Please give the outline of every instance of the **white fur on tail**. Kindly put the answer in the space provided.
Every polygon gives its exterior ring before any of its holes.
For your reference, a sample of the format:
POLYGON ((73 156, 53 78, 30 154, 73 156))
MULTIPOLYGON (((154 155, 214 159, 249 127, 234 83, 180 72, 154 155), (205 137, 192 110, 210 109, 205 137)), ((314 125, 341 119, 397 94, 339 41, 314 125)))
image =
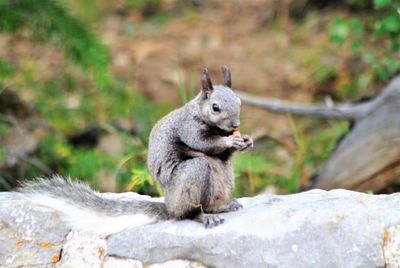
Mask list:
POLYGON ((75 206, 63 200, 36 193, 26 195, 28 199, 35 203, 43 206, 52 208, 61 213, 63 218, 68 224, 73 229, 92 233, 102 235, 106 235, 118 232, 128 228, 131 228, 154 222, 156 221, 155 217, 150 217, 149 215, 137 214, 118 216, 106 216, 100 215, 88 209, 83 209, 75 206))

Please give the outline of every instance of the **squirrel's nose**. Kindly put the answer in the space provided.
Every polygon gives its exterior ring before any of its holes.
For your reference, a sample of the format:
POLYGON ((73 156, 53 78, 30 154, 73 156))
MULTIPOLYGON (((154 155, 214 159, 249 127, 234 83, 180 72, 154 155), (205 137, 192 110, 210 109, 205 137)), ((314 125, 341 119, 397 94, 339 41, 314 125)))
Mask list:
POLYGON ((235 122, 233 123, 232 124, 232 128, 237 129, 239 128, 240 124, 240 122, 235 122))

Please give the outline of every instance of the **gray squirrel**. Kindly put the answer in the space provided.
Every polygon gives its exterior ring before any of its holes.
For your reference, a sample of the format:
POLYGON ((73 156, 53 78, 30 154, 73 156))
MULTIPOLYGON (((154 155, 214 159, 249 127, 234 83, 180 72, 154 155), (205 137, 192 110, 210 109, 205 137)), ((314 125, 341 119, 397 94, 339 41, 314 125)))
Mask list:
POLYGON ((236 200, 231 198, 231 194, 234 188, 234 177, 231 157, 236 150, 243 151, 253 146, 253 141, 249 136, 232 135, 240 126, 239 118, 241 102, 231 89, 231 74, 227 67, 223 65, 222 70, 224 78, 223 85, 212 86, 207 69, 203 70, 201 78, 201 92, 192 100, 182 107, 175 110, 163 117, 153 128, 150 135, 147 164, 150 174, 161 186, 165 195, 165 202, 152 201, 139 196, 134 198, 118 200, 99 194, 83 183, 73 181, 56 176, 47 180, 41 179, 27 183, 18 190, 34 202, 60 211, 67 222, 76 228, 96 233, 107 234, 118 232, 126 228, 133 227, 162 220, 175 219, 192 219, 203 223, 206 228, 213 227, 223 223, 224 219, 215 213, 234 211, 242 207, 236 200))

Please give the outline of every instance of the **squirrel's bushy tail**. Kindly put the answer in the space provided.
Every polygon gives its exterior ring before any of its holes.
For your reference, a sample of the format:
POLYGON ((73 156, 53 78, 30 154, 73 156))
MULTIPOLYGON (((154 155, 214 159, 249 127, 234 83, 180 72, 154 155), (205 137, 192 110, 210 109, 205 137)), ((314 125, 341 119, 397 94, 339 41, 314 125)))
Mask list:
POLYGON ((44 206, 49 207, 61 212, 63 217, 71 227, 81 230, 99 234, 109 234, 117 232, 130 227, 134 227, 164 219, 168 219, 166 208, 164 202, 157 202, 148 200, 144 197, 138 196, 120 199, 116 199, 97 192, 93 190, 86 184, 57 176, 47 179, 38 179, 32 182, 27 182, 17 190, 24 194, 27 198, 33 202, 44 206))

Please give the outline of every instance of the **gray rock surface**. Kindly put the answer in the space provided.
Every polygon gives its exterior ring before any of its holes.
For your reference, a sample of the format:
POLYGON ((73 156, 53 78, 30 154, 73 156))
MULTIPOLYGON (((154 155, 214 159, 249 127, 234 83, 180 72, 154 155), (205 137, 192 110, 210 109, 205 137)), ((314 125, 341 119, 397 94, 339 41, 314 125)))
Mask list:
POLYGON ((57 212, 43 207, 38 207, 27 201, 25 201, 21 195, 16 193, 0 193, 0 267, 35 266, 33 265, 43 266, 49 264, 58 262, 65 237, 70 229, 61 221, 57 212))
MULTIPOLYGON (((223 214, 226 220, 224 224, 213 229, 206 229, 198 223, 187 220, 178 222, 174 221, 162 222, 131 229, 106 237, 99 237, 95 235, 74 230, 70 231, 60 220, 57 212, 28 202, 21 195, 13 193, 0 193, 0 267, 34 266, 43 267, 200 267, 208 266, 221 267, 400 267, 400 194, 375 196, 344 190, 336 190, 330 191, 315 190, 287 196, 263 195, 252 198, 242 198, 238 200, 245 206, 240 211, 223 214)), ((119 198, 130 198, 125 194, 107 194, 119 198)))

